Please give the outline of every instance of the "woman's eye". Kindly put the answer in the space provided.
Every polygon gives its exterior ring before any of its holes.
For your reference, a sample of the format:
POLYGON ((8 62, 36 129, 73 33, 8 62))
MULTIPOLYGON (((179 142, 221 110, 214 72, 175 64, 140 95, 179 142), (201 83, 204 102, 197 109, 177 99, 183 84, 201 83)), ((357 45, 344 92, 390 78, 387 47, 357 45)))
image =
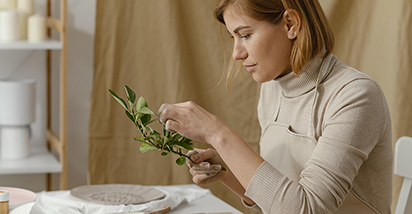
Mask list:
POLYGON ((245 38, 246 39, 250 38, 251 34, 247 34, 245 35, 241 35, 240 38, 245 38))

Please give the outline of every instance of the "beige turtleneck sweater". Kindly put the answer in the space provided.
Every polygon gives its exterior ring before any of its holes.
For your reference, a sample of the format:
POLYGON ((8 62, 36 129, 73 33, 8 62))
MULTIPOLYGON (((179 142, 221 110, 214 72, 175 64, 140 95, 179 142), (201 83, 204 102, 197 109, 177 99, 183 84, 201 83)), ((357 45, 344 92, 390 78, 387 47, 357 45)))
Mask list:
MULTIPOLYGON (((294 182, 282 174, 268 162, 266 161, 257 169, 246 191, 245 195, 252 199, 264 213, 279 213, 283 214, 310 213, 320 214, 325 213, 349 213, 345 203, 345 198, 349 195, 353 196, 357 204, 369 213, 390 213, 392 182, 392 159, 391 126, 390 115, 384 95, 379 85, 368 76, 346 65, 333 56, 327 71, 318 88, 319 95, 315 111, 315 131, 314 136, 317 141, 316 148, 301 174, 298 182, 294 182)), ((280 105, 277 122, 289 124, 292 130, 299 134, 310 135, 307 130, 310 125, 310 115, 316 82, 322 63, 327 60, 317 56, 307 64, 298 77, 291 73, 275 80, 262 84, 260 98, 258 106, 258 117, 262 130, 265 130, 267 123, 276 108, 280 105)))

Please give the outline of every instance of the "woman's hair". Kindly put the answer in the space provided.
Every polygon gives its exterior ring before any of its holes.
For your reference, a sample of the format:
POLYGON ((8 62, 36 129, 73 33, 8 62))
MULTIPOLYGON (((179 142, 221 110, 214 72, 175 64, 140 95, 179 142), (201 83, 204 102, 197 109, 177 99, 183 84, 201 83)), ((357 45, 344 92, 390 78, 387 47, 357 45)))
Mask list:
MULTIPOLYGON (((216 6, 214 11, 214 15, 217 20, 223 24, 225 24, 223 16, 224 11, 229 5, 236 4, 237 7, 243 10, 256 20, 264 20, 276 25, 281 20, 282 16, 286 10, 291 9, 296 10, 299 14, 301 18, 301 25, 296 38, 293 44, 290 58, 292 69, 297 77, 301 70, 311 59, 319 54, 325 49, 326 53, 324 57, 332 52, 334 44, 334 36, 326 17, 318 1, 319 0, 217 0, 216 6)), ((234 60, 232 59, 228 69, 227 82, 228 83, 232 76, 237 76, 232 74, 234 66, 234 60)), ((238 66, 235 73, 239 73, 240 67, 238 66)))

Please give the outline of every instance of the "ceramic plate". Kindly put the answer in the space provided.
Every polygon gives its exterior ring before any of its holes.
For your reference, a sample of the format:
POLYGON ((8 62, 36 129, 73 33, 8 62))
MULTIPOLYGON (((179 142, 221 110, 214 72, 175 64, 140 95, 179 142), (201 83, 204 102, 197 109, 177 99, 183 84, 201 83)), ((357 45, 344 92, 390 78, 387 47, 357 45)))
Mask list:
POLYGON ((0 190, 5 190, 9 192, 9 208, 12 209, 24 204, 27 203, 35 201, 36 197, 36 194, 33 192, 25 189, 10 187, 0 187, 0 190))
POLYGON ((74 188, 70 192, 71 195, 77 198, 93 203, 109 205, 134 204, 139 204, 148 202, 166 197, 164 193, 156 189, 151 187, 138 185, 120 184, 106 184, 104 185, 87 185, 74 188))

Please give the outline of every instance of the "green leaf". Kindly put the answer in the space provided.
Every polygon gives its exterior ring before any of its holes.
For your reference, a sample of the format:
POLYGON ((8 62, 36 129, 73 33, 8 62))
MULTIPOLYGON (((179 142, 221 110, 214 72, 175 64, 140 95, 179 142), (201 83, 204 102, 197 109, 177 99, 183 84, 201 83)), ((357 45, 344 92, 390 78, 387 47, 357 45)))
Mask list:
POLYGON ((174 148, 175 147, 188 150, 193 150, 193 143, 189 142, 192 140, 188 139, 190 140, 186 140, 187 138, 184 139, 174 144, 174 148))
POLYGON ((131 113, 127 110, 125 110, 125 112, 129 119, 132 120, 133 123, 136 123, 134 118, 132 114, 129 114, 131 113))
POLYGON ((163 145, 163 141, 157 140, 156 139, 155 144, 158 145, 160 147, 164 146, 163 145))
POLYGON ((134 103, 136 99, 136 95, 134 91, 130 89, 127 85, 124 86, 125 88, 128 100, 132 103, 134 103))
POLYGON ((145 138, 143 137, 135 137, 134 139, 135 141, 139 141, 143 143, 147 143, 145 138))
POLYGON ((144 97, 140 97, 137 102, 136 109, 139 113, 140 111, 143 107, 148 107, 148 105, 144 97))
POLYGON ((181 166, 186 163, 186 158, 184 156, 180 156, 177 160, 176 158, 176 163, 181 166))
POLYGON ((143 125, 146 126, 146 125, 151 119, 151 115, 150 114, 146 114, 144 115, 140 118, 140 119, 143 125))
POLYGON ((153 130, 154 131, 151 131, 150 135, 155 137, 156 140, 159 140, 160 139, 160 135, 157 131, 153 130))
POLYGON ((143 126, 142 127, 142 131, 145 133, 151 130, 147 127, 143 126))
POLYGON ((156 114, 147 107, 142 107, 138 112, 143 114, 156 115, 156 114))
MULTIPOLYGON (((158 119, 154 119, 150 121, 148 121, 148 122, 144 124, 146 126, 152 123, 158 119)), ((150 116, 150 115, 149 114, 149 116, 150 116)), ((152 132, 153 132, 153 131, 152 130, 152 132)))
POLYGON ((193 145, 193 143, 190 143, 193 141, 191 139, 184 137, 179 141, 182 143, 187 143, 191 145, 193 145))
POLYGON ((162 152, 161 154, 162 156, 166 156, 170 154, 172 152, 162 152))
POLYGON ((163 145, 165 145, 169 142, 169 138, 167 136, 163 138, 163 145))
POLYGON ((151 145, 144 143, 143 143, 140 148, 140 150, 143 154, 144 153, 149 151, 158 150, 157 148, 151 145))
POLYGON ((180 134, 176 133, 172 136, 172 138, 171 142, 174 143, 178 141, 182 136, 180 134))
POLYGON ((169 137, 171 133, 169 132, 171 131, 169 131, 164 128, 163 131, 165 137, 169 137))
POLYGON ((109 91, 112 96, 116 101, 117 99, 117 102, 127 110, 128 110, 128 108, 126 102, 121 98, 113 91, 109 89, 109 91))

